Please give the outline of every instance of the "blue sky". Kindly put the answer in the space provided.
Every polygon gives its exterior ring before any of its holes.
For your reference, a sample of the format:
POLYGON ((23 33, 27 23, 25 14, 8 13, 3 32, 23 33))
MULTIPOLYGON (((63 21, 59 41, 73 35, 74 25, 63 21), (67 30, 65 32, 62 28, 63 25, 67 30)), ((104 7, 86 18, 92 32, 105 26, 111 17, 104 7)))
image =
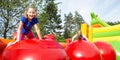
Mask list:
POLYGON ((96 13, 96 15, 97 13, 99 17, 105 21, 116 22, 116 21, 120 21, 120 0, 57 0, 57 2, 62 2, 62 3, 58 5, 58 7, 61 11, 62 18, 64 18, 64 14, 68 14, 70 12, 74 14, 75 11, 78 11, 82 16, 87 23, 90 24, 91 19, 90 15, 90 11, 91 13, 92 11, 96 13))

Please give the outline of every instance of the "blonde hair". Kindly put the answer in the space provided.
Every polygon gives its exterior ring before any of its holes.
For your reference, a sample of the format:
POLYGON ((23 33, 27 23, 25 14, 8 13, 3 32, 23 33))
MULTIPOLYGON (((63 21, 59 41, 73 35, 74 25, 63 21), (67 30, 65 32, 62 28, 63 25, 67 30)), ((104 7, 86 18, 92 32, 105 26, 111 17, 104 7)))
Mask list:
POLYGON ((37 8, 32 6, 30 6, 26 8, 24 12, 24 15, 27 19, 28 17, 27 13, 29 8, 33 8, 34 9, 36 13, 35 18, 36 18, 38 13, 37 12, 37 8))

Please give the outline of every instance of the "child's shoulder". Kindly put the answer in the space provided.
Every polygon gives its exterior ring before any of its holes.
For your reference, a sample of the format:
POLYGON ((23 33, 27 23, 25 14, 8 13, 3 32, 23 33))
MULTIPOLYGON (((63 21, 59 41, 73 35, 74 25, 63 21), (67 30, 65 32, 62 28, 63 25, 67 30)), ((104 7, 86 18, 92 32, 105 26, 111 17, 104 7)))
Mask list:
POLYGON ((21 19, 28 19, 23 15, 22 14, 21 19))
POLYGON ((27 19, 23 14, 21 17, 21 20, 27 20, 27 19))
POLYGON ((27 19, 23 14, 21 17, 21 21, 25 23, 27 20, 27 19))

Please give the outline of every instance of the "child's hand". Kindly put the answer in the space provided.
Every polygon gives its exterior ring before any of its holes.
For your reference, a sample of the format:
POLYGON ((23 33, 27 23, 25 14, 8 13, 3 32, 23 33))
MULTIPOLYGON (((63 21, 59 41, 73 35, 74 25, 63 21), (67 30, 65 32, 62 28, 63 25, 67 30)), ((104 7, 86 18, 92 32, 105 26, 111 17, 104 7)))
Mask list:
POLYGON ((42 37, 38 37, 39 41, 40 40, 44 39, 42 37))
POLYGON ((17 41, 11 43, 14 44, 20 41, 15 40, 17 41))
POLYGON ((8 47, 14 44, 13 42, 9 42, 6 47, 8 47))
POLYGON ((7 47, 14 44, 18 42, 19 41, 14 41, 16 42, 9 42, 6 47, 7 47))

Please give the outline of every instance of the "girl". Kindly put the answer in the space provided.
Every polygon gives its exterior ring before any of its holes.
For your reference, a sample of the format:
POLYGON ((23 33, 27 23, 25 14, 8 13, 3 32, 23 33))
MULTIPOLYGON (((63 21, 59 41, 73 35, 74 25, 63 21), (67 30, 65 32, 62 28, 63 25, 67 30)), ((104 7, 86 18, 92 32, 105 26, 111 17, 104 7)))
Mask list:
POLYGON ((24 40, 25 39, 25 35, 28 39, 33 38, 35 37, 32 31, 32 27, 34 26, 37 33, 39 39, 41 40, 42 39, 42 35, 41 37, 39 26, 38 23, 37 14, 37 10, 36 9, 32 7, 28 7, 25 11, 23 16, 21 18, 20 23, 18 28, 17 35, 15 38, 16 42, 15 40, 15 43, 21 40, 24 40))

